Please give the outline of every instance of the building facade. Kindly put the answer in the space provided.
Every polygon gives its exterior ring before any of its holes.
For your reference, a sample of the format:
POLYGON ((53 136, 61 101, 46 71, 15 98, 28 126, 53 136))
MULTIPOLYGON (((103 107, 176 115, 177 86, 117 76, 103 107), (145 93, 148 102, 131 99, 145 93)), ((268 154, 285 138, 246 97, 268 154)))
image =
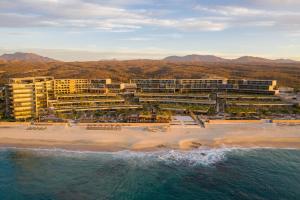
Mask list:
POLYGON ((55 79, 54 82, 54 93, 57 95, 73 94, 92 93, 107 93, 107 85, 111 83, 111 79, 55 79))
POLYGON ((185 103, 204 105, 211 105, 215 103, 207 93, 220 91, 274 95, 277 91, 277 82, 274 80, 248 80, 226 79, 133 79, 128 83, 112 83, 110 79, 56 79, 47 76, 44 77, 11 78, 5 88, 6 111, 6 115, 17 120, 23 120, 31 118, 35 118, 52 113, 68 113, 78 111, 113 110, 124 109, 132 109, 141 108, 143 103, 185 103), (124 96, 129 93, 133 93, 135 97, 139 99, 138 105, 134 105, 134 101, 126 101, 124 96), (193 93, 204 93, 197 95, 193 93))
POLYGON ((6 114, 11 117, 18 119, 36 118, 41 115, 44 110, 48 108, 49 104, 49 100, 54 98, 54 77, 30 77, 28 78, 16 78, 10 79, 8 84, 6 86, 6 114))
POLYGON ((278 93, 276 80, 249 80, 227 79, 133 79, 129 82, 137 84, 137 92, 144 92, 157 93, 161 92, 166 93, 186 93, 209 92, 217 92, 221 91, 243 93, 268 94, 274 94, 278 93))
POLYGON ((168 93, 175 93, 178 85, 176 79, 131 79, 130 82, 132 84, 136 84, 137 90, 138 92, 142 92, 161 93, 159 92, 168 93))
POLYGON ((46 115, 50 113, 67 113, 69 112, 84 111, 130 109, 142 108, 140 105, 131 105, 125 104, 125 99, 117 94, 127 90, 132 92, 135 88, 132 84, 112 83, 110 79, 55 79, 52 77, 28 77, 26 78, 15 78, 9 79, 9 83, 5 86, 6 115, 17 120, 25 120, 31 118, 37 118, 43 115, 46 115))

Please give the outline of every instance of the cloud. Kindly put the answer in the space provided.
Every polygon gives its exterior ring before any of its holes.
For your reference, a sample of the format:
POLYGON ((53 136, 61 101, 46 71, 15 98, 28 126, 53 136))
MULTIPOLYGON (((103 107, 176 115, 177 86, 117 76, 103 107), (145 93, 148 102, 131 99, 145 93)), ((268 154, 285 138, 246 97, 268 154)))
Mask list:
POLYGON ((93 1, 75 0, 26 0, 2 0, 0 3, 0 27, 34 27, 38 26, 45 27, 60 27, 91 28, 109 31, 121 32, 139 29, 148 26, 155 26, 165 28, 171 28, 183 30, 214 31, 222 30, 227 26, 219 22, 216 22, 199 17, 191 18, 187 18, 183 17, 179 18, 168 18, 161 16, 157 16, 152 12, 142 9, 128 9, 117 7, 113 7, 110 5, 102 5, 93 1))
POLYGON ((167 40, 165 39, 171 40, 169 39, 177 40, 182 38, 183 36, 183 35, 176 33, 171 33, 167 34, 145 34, 144 36, 140 37, 136 37, 122 38, 118 40, 124 41, 128 41, 143 42, 154 41, 167 40))
POLYGON ((300 1, 298 0, 250 0, 251 3, 254 3, 262 5, 264 4, 265 5, 284 6, 291 6, 300 5, 300 1))
POLYGON ((227 23, 229 27, 244 26, 250 26, 256 27, 254 26, 265 27, 273 27, 279 30, 300 30, 300 12, 289 10, 275 10, 259 8, 255 8, 238 6, 230 6, 232 5, 224 6, 225 5, 219 6, 208 6, 198 5, 193 8, 195 9, 212 17, 216 17, 220 19, 223 19, 223 23, 227 23))
POLYGON ((130 38, 121 39, 119 40, 132 41, 138 41, 136 42, 145 41, 150 41, 154 40, 154 38, 146 37, 132 37, 130 38))
POLYGON ((266 7, 250 7, 249 5, 260 4, 276 5, 283 2, 291 8, 299 1, 287 0, 283 1, 277 0, 253 0, 251 4, 245 6, 234 4, 197 5, 193 7, 192 0, 183 1, 181 0, 172 1, 168 0, 164 1, 150 0, 114 0, 110 1, 96 0, 0 0, 0 27, 18 28, 31 27, 48 27, 72 29, 90 29, 111 32, 130 32, 147 28, 155 28, 172 29, 182 31, 221 31, 229 28, 240 27, 258 27, 275 28, 292 31, 300 31, 300 12, 290 9, 280 9, 272 10, 266 7), (182 4, 182 8, 177 7, 182 4))
POLYGON ((231 6, 216 6, 210 7, 199 5, 198 5, 194 7, 197 10, 211 13, 220 15, 231 16, 246 16, 244 15, 251 16, 261 14, 264 12, 262 10, 246 8, 247 7, 231 6))

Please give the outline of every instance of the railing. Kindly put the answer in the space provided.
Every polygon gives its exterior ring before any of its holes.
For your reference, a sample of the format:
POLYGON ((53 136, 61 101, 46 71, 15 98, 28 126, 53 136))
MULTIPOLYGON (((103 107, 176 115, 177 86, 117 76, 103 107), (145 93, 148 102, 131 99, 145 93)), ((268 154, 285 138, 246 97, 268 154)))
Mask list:
POLYGON ((207 104, 209 105, 217 103, 214 101, 200 101, 188 99, 166 99, 150 98, 139 98, 139 102, 162 102, 173 103, 177 103, 194 104, 207 104))
POLYGON ((16 98, 18 99, 13 99, 14 102, 28 102, 33 101, 33 98, 16 98))
POLYGON ((55 112, 69 112, 74 110, 79 111, 87 111, 104 110, 113 110, 130 109, 138 109, 142 108, 142 105, 123 105, 119 106, 106 106, 90 107, 69 107, 55 108, 55 112))

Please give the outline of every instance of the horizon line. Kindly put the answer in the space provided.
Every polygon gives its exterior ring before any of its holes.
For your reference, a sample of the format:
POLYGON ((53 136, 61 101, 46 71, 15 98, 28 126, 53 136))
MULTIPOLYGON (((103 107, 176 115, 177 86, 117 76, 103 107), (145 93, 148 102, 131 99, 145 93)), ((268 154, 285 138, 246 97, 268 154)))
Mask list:
POLYGON ((45 57, 59 61, 64 62, 77 62, 110 61, 119 61, 142 60, 162 60, 167 57, 176 56, 181 57, 194 55, 199 56, 215 56, 224 59, 228 60, 232 60, 237 59, 243 57, 254 57, 272 60, 274 61, 282 59, 285 60, 292 60, 300 63, 300 57, 286 56, 275 56, 263 54, 259 55, 255 54, 231 54, 221 53, 199 52, 196 51, 192 52, 158 52, 158 53, 146 51, 142 52, 128 51, 95 51, 91 50, 57 49, 24 49, 16 50, 0 49, 0 56, 5 54, 26 53, 30 53, 45 57), (78 59, 78 54, 85 54, 82 57, 78 59))

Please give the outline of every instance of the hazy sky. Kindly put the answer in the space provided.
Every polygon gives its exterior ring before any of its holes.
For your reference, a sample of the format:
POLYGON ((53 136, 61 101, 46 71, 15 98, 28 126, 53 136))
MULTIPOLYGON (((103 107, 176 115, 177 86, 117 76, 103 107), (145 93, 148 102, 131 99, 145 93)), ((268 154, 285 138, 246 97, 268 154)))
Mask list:
POLYGON ((291 58, 300 60, 300 0, 110 0, 0 0, 0 53, 19 51, 28 51, 63 60, 94 60, 115 58, 119 59, 142 58, 160 58, 168 55, 203 54, 213 54, 229 58, 244 55, 249 55, 273 58, 291 58))

